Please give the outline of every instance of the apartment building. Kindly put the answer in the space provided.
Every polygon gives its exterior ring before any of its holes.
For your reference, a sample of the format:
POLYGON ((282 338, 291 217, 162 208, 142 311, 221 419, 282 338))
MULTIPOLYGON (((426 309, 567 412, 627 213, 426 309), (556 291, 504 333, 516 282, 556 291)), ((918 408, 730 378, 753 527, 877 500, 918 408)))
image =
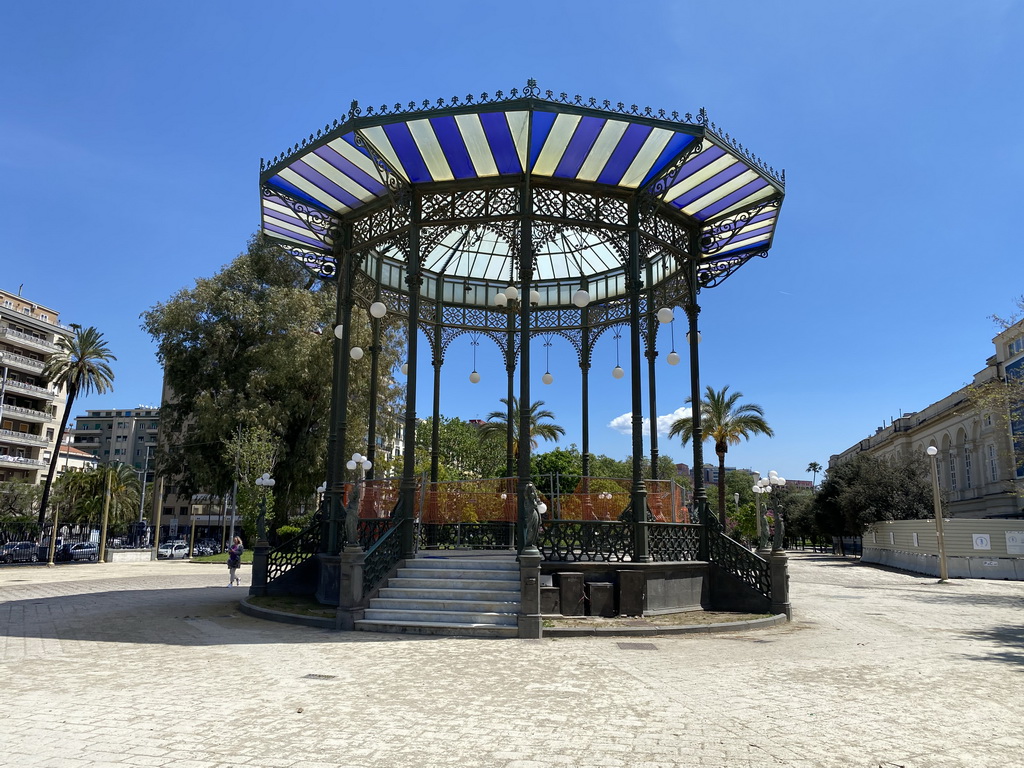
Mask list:
POLYGON ((75 416, 75 428, 71 431, 73 447, 89 454, 102 463, 116 462, 130 465, 141 475, 146 473, 146 482, 152 482, 155 469, 155 454, 159 424, 159 408, 154 406, 140 406, 133 409, 111 410, 88 410, 84 416, 75 416))
POLYGON ((57 448, 56 437, 64 413, 66 394, 49 384, 42 375, 45 364, 58 349, 58 339, 73 337, 74 329, 59 323, 57 311, 11 292, 0 289, 0 481, 24 480, 37 485, 44 480, 50 459, 57 448))
MULTIPOLYGON (((913 453, 923 456, 930 445, 936 448, 939 483, 952 517, 979 518, 1024 517, 1024 497, 1020 494, 1024 481, 1024 419, 1018 414, 1011 420, 1006 415, 979 411, 969 400, 970 384, 915 412, 906 413, 877 429, 874 434, 830 458, 830 467, 863 453, 882 458, 913 453)), ((1024 320, 993 337, 995 353, 986 360, 986 366, 974 376, 973 386, 1024 375, 1024 320)))

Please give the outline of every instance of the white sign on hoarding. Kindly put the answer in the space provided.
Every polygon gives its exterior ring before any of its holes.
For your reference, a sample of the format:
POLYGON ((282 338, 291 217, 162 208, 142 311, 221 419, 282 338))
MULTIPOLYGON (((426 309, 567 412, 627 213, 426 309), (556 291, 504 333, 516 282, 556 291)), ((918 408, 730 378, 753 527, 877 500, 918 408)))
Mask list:
POLYGON ((973 548, 976 550, 991 550, 991 540, 989 534, 972 534, 973 544, 973 548))
POLYGON ((178 530, 178 519, 175 517, 170 519, 169 524, 169 531, 168 538, 173 539, 177 536, 178 530))
POLYGON ((1024 531, 1005 531, 1007 554, 1012 554, 1024 555, 1024 531))

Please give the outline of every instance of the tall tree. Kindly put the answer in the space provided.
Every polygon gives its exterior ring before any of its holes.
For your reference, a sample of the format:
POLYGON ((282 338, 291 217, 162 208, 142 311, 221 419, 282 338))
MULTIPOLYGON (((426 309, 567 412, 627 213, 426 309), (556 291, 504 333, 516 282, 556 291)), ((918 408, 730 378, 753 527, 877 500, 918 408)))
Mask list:
MULTIPOLYGON (((725 457, 730 445, 738 444, 741 439, 749 440, 752 435, 763 434, 771 437, 775 434, 765 420, 762 407, 752 403, 739 404, 742 393, 738 391, 730 394, 728 385, 717 391, 708 385, 700 405, 701 425, 704 439, 712 439, 715 444, 715 450, 719 460, 718 482, 719 498, 719 519, 724 529, 726 524, 725 481, 725 457)), ((681 436, 683 446, 693 437, 693 415, 675 420, 669 431, 669 437, 681 436)), ((692 398, 687 398, 686 403, 692 406, 692 398)), ((694 467, 695 472, 703 470, 699 467, 694 467)))
MULTIPOLYGON (((224 447, 239 431, 262 426, 269 430, 275 444, 273 530, 287 522, 288 512, 310 497, 325 477, 331 389, 336 295, 335 284, 319 282, 278 247, 257 235, 242 254, 211 278, 204 278, 142 314, 144 328, 156 340, 158 357, 163 365, 169 396, 161 409, 162 449, 157 458, 161 474, 177 477, 180 493, 207 492, 223 496, 231 488, 235 473, 234 460, 225 456, 224 447)), ((366 451, 370 381, 370 355, 352 364, 346 399, 349 429, 340 455, 366 451)), ((382 321, 380 344, 380 371, 392 371, 404 355, 404 341, 398 321, 389 316, 382 321)), ((383 431, 382 420, 399 411, 400 387, 386 374, 379 377, 378 428, 383 431)), ((357 308, 353 312, 351 327, 352 345, 367 349, 372 345, 368 315, 357 308)))
POLYGON ((87 395, 93 392, 102 394, 112 389, 114 375, 109 363, 116 359, 104 342, 102 334, 94 327, 83 328, 78 327, 70 339, 61 336, 58 341, 58 349, 47 362, 42 373, 45 379, 58 386, 66 389, 67 397, 65 408, 44 485, 37 522, 42 525, 44 520, 55 471, 60 455, 58 448, 62 445, 67 425, 75 399, 80 394, 87 395))
MULTIPOLYGON (((519 455, 521 414, 519 400, 513 396, 510 408, 508 398, 501 398, 500 402, 506 405, 505 410, 496 410, 488 414, 486 423, 480 427, 482 436, 499 435, 503 437, 507 434, 509 410, 513 418, 512 431, 513 453, 517 460, 519 455)), ((527 438, 532 450, 538 447, 538 438, 557 443, 560 436, 565 436, 565 429, 560 425, 553 423, 554 415, 552 411, 543 408, 544 401, 534 401, 527 409, 529 432, 527 438)))
POLYGON ((822 467, 817 461, 813 461, 809 463, 806 471, 812 473, 812 488, 816 487, 816 474, 822 471, 822 467))

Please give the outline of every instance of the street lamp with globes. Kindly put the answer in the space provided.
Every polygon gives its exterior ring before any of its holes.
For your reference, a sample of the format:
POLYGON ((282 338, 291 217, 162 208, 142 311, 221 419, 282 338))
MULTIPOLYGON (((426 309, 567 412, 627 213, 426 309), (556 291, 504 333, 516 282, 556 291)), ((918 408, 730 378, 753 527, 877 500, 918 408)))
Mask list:
POLYGON ((944 582, 948 580, 948 575, 944 541, 944 533, 937 465, 937 457, 938 449, 934 446, 929 446, 926 450, 926 454, 930 457, 933 492, 933 503, 939 562, 939 581, 944 582))
POLYGON ((260 513, 257 522, 257 531, 258 537, 257 546, 267 546, 266 524, 265 520, 266 516, 266 505, 267 491, 276 485, 276 481, 271 477, 269 473, 264 473, 261 477, 257 478, 255 482, 257 486, 262 487, 261 506, 260 513))
MULTIPOLYGON (((767 522, 764 518, 764 514, 768 501, 766 497, 763 506, 760 502, 761 495, 770 493, 775 489, 780 489, 785 486, 786 482, 785 478, 780 477, 775 470, 769 472, 767 477, 760 478, 752 489, 755 494, 758 546, 759 550, 768 551, 768 531, 767 522)), ((782 546, 773 547, 774 550, 782 546)))

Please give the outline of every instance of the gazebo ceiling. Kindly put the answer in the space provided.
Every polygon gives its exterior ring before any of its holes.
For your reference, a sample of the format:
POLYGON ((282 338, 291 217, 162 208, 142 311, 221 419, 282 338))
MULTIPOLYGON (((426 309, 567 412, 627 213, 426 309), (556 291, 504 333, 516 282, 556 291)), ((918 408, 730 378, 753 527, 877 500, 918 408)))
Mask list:
MULTIPOLYGON (((764 165, 707 120, 705 113, 681 116, 541 93, 532 82, 521 92, 416 106, 361 110, 355 103, 343 122, 329 126, 262 167, 262 231, 324 277, 334 273, 335 241, 341 224, 371 216, 411 193, 474 191, 507 198, 487 214, 497 223, 517 220, 517 192, 527 178, 536 191, 551 190, 580 198, 553 206, 575 206, 575 212, 562 210, 546 219, 535 202, 535 217, 552 225, 535 233, 535 281, 552 303, 566 302, 567 285, 599 277, 619 284, 624 262, 616 241, 624 237, 628 200, 638 198, 656 203, 658 211, 699 238, 700 260, 712 271, 724 271, 754 255, 765 255, 771 244, 784 190, 784 175, 764 165), (586 222, 590 210, 597 223, 586 222)), ((463 292, 468 303, 485 303, 490 286, 518 280, 518 246, 513 229, 453 215, 447 221, 423 221, 437 233, 421 241, 425 273, 482 288, 463 292)), ((403 248, 383 240, 372 245, 383 260, 401 267, 405 258, 403 248)), ((657 273, 665 277, 677 270, 668 261, 657 273)), ((404 290, 403 281, 396 278, 393 290, 404 290)), ((694 255, 682 248, 676 260, 694 255)))

